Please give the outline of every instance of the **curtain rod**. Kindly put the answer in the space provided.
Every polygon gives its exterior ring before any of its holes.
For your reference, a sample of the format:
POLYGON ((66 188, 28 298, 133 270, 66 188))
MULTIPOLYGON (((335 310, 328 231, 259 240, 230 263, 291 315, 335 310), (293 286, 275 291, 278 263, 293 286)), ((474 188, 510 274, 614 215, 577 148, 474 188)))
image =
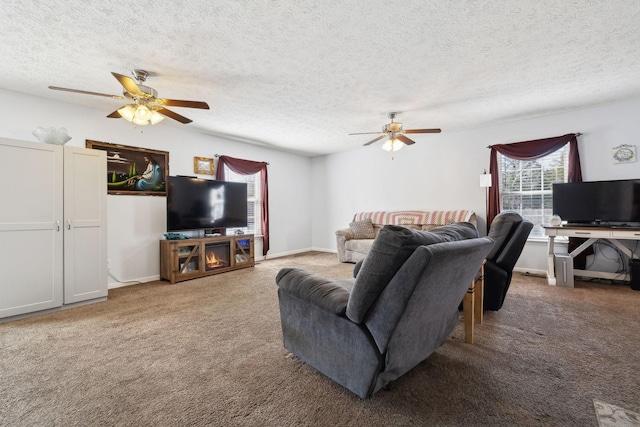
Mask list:
MULTIPOLYGON (((584 133, 579 132, 577 132, 573 134, 577 137, 584 135, 582 134, 584 133)), ((491 149, 492 147, 492 145, 490 145, 485 148, 491 149)))
MULTIPOLYGON (((222 155, 216 154, 214 154, 214 157, 217 158, 221 156, 222 155)), ((265 163, 268 165, 270 165, 270 163, 268 162, 265 163)))

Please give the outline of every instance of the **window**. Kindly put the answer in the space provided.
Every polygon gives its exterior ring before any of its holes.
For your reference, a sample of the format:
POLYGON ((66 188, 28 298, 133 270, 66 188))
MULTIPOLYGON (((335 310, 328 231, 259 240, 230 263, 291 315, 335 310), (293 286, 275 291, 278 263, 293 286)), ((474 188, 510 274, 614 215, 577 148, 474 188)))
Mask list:
POLYGON ((514 160, 499 153, 500 173, 500 198, 502 210, 513 210, 519 212, 524 218, 528 219, 535 225, 529 237, 544 237, 544 231, 540 224, 548 224, 553 214, 552 207, 552 183, 568 183, 568 167, 569 143, 565 146, 542 158, 535 160, 514 160))
POLYGON ((239 230, 246 234, 253 234, 257 236, 262 234, 261 225, 261 201, 260 197, 261 193, 260 182, 260 173, 249 175, 245 175, 239 174, 233 171, 225 165, 225 178, 227 181, 238 182, 243 182, 247 183, 247 199, 248 206, 247 210, 248 222, 248 226, 241 228, 231 228, 227 229, 228 234, 232 234, 239 230))

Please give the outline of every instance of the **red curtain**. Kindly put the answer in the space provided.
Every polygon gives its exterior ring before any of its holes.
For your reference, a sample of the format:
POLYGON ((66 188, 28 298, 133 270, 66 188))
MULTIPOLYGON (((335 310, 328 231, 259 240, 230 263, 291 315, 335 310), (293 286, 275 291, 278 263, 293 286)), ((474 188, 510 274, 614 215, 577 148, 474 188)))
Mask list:
POLYGON ((510 158, 518 160, 534 160, 548 155, 561 148, 568 143, 570 143, 568 165, 568 182, 582 182, 581 168, 578 150, 576 134, 566 134, 566 135, 550 138, 519 142, 508 144, 500 144, 491 146, 490 160, 491 186, 489 190, 489 208, 487 214, 487 228, 489 228, 494 218, 500 211, 500 193, 498 172, 499 172, 497 156, 498 152, 510 158))
POLYGON ((227 156, 219 156, 216 174, 216 180, 225 180, 224 165, 236 173, 244 175, 252 175, 261 172, 261 222, 263 238, 263 256, 266 256, 269 249, 269 225, 268 202, 268 187, 267 183, 268 179, 267 168, 268 163, 264 162, 259 162, 235 158, 227 156))

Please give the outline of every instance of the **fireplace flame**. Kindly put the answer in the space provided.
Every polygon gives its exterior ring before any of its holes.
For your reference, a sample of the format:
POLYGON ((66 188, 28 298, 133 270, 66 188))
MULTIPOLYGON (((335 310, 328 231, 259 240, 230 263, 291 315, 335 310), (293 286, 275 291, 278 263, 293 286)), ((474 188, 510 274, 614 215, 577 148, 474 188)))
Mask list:
POLYGON ((216 268, 225 267, 229 264, 222 258, 218 258, 213 251, 206 253, 205 259, 206 267, 210 269, 216 268))

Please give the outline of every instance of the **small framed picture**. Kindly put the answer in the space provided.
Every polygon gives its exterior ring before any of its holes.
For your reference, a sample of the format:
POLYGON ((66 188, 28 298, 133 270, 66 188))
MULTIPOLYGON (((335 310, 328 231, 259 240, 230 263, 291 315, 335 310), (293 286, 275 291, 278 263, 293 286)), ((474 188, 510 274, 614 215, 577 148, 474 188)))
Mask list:
POLYGON ((194 157, 194 172, 198 174, 205 174, 214 175, 214 160, 211 158, 198 157, 194 157))
POLYGON ((612 148, 612 153, 613 163, 628 163, 635 162, 637 158, 636 155, 636 145, 623 144, 612 148))

